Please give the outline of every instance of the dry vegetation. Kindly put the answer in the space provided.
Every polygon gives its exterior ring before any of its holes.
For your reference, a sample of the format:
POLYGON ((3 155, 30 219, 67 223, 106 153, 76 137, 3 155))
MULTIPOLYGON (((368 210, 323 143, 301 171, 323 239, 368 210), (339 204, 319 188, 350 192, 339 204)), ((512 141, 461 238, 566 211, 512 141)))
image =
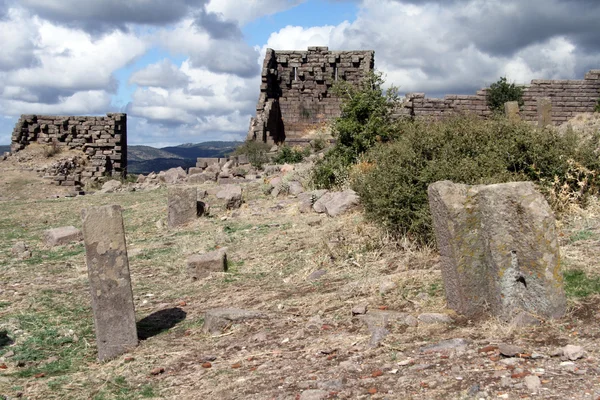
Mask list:
POLYGON ((598 311, 600 307, 600 203, 593 198, 586 210, 574 208, 558 222, 569 298, 569 314, 562 319, 531 327, 515 327, 493 319, 469 322, 446 309, 436 250, 391 238, 364 220, 361 209, 334 219, 316 214, 300 214, 295 199, 266 196, 260 183, 245 186, 245 203, 239 211, 227 212, 213 206, 212 214, 180 230, 166 230, 166 190, 89 195, 72 198, 48 199, 56 191, 20 163, 0 162, 0 375, 0 399, 130 399, 153 398, 178 399, 311 399, 310 395, 350 399, 364 398, 415 399, 536 398, 597 399, 600 395, 598 311), (68 225, 81 226, 80 215, 83 208, 116 203, 123 207, 138 326, 142 341, 135 351, 103 364, 97 361, 83 243, 49 249, 42 246, 41 235, 45 229, 68 225), (453 324, 390 325, 390 335, 376 348, 369 347, 370 331, 351 311, 353 307, 366 303, 370 312, 381 310, 400 311, 416 316, 426 312, 446 313, 455 319, 453 324), (265 312, 270 318, 234 324, 216 338, 202 332, 204 311, 218 307, 234 307, 265 312), (186 276, 185 262, 187 255, 223 247, 228 248, 229 270, 192 283, 186 276), (447 353, 422 353, 419 348, 446 339, 465 338, 472 342, 466 349, 447 353), (523 347, 528 355, 506 364, 495 350, 480 353, 480 348, 505 342, 523 347), (584 346, 586 355, 572 365, 550 356, 556 348, 569 344, 584 346), (25 240, 34 256, 23 261, 10 253, 13 244, 25 240), (527 373, 541 376, 541 390, 535 396, 522 382, 527 373), (319 279, 311 279, 312 272, 327 271, 319 279), (543 358, 529 358, 532 353, 543 354, 543 358))

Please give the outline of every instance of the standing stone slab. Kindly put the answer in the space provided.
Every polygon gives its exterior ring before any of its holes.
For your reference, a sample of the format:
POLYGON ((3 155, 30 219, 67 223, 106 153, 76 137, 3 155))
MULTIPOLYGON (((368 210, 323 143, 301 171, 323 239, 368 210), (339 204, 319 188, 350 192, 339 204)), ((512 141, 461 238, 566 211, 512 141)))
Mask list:
POLYGON ((511 121, 518 121, 520 120, 519 109, 519 103, 516 101, 510 101, 512 102, 507 102, 503 105, 505 105, 505 114, 507 118, 511 121))
POLYGON ((537 99, 538 124, 539 127, 542 128, 547 126, 552 125, 552 103, 550 97, 542 97, 537 99))
POLYGON ((487 312, 511 322, 529 314, 542 317, 561 317, 565 312, 566 303, 560 266, 560 258, 554 217, 548 204, 531 182, 523 182, 489 185, 471 186, 442 181, 429 186, 429 202, 442 265, 442 273, 449 307, 469 317, 477 317, 487 312))
POLYGON ((203 254, 195 254, 188 257, 187 264, 188 274, 192 280, 197 280, 207 276, 212 272, 227 272, 227 257, 226 253, 227 249, 219 249, 219 250, 203 254))
POLYGON ((187 224, 195 220, 198 216, 197 191, 196 187, 180 186, 170 186, 168 189, 168 227, 172 228, 187 224))
POLYGON ((133 296, 131 284, 121 206, 113 205, 87 209, 82 211, 84 241, 86 250, 86 259, 90 284, 99 361, 111 359, 136 347, 138 343, 133 296))

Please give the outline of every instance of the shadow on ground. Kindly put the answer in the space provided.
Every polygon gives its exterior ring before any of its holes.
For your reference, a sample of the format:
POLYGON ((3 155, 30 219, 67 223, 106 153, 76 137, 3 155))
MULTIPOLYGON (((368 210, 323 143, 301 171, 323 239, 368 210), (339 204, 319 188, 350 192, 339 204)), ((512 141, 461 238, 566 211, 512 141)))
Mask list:
POLYGON ((169 309, 161 310, 151 314, 137 322, 138 340, 145 340, 172 328, 186 318, 187 313, 180 308, 171 308, 169 309))
POLYGON ((7 331, 0 331, 0 349, 1 349, 14 343, 14 342, 8 335, 7 331))

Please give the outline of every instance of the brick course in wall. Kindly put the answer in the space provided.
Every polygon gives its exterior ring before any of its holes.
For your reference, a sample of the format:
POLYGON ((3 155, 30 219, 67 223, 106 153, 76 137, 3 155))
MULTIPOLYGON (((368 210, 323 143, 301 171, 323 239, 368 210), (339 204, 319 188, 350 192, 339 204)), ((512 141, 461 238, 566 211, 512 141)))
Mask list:
POLYGON ((22 115, 13 131, 11 145, 11 152, 16 153, 32 143, 54 145, 60 148, 83 151, 82 157, 62 162, 46 171, 47 177, 52 183, 65 186, 76 186, 89 180, 103 176, 125 176, 127 164, 127 115, 120 113, 111 113, 101 117, 29 115, 22 115))
POLYGON ((340 116, 341 100, 329 91, 336 80, 343 80, 358 84, 374 67, 374 51, 331 51, 326 47, 309 47, 307 51, 283 51, 268 49, 263 64, 261 90, 257 107, 257 116, 251 120, 248 138, 273 143, 300 141, 305 132, 324 122, 340 116))

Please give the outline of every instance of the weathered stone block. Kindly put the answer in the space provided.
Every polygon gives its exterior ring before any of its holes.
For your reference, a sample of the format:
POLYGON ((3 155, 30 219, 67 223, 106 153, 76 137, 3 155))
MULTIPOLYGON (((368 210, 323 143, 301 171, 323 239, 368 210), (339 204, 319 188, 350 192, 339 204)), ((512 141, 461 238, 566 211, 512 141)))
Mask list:
POLYGON ((181 186, 170 186, 168 189, 168 226, 172 228, 187 224, 195 220, 198 216, 199 212, 197 200, 197 190, 195 187, 181 186))
POLYGON ((548 204, 531 182, 525 182, 472 186, 443 181, 429 185, 429 202, 442 265, 442 272, 449 307, 469 317, 477 317, 489 313, 507 320, 523 319, 523 315, 532 314, 543 317, 561 317, 565 312, 565 297, 560 269, 560 257, 554 217, 548 204))
POLYGON ((550 97, 542 97, 537 99, 538 124, 538 126, 542 128, 547 126, 552 125, 552 103, 550 97))
POLYGON ((193 281, 208 276, 212 272, 227 272, 227 260, 226 249, 219 249, 219 250, 203 254, 195 254, 188 257, 187 264, 188 274, 193 281))
POLYGON ((134 307, 121 206, 113 205, 83 210, 82 215, 87 264, 99 360, 111 359, 136 347, 138 342, 134 307))
POLYGON ((233 209, 240 208, 242 203, 242 190, 241 186, 237 185, 226 185, 215 194, 218 199, 224 199, 226 203, 226 209, 233 209))
POLYGON ((73 226, 65 226, 67 227, 62 227, 50 229, 45 231, 43 235, 45 245, 51 247, 63 245, 82 240, 83 236, 81 231, 73 226))
POLYGON ((516 121, 520 120, 519 111, 519 103, 516 101, 512 101, 510 102, 506 102, 505 105, 505 114, 507 118, 511 121, 516 121))

